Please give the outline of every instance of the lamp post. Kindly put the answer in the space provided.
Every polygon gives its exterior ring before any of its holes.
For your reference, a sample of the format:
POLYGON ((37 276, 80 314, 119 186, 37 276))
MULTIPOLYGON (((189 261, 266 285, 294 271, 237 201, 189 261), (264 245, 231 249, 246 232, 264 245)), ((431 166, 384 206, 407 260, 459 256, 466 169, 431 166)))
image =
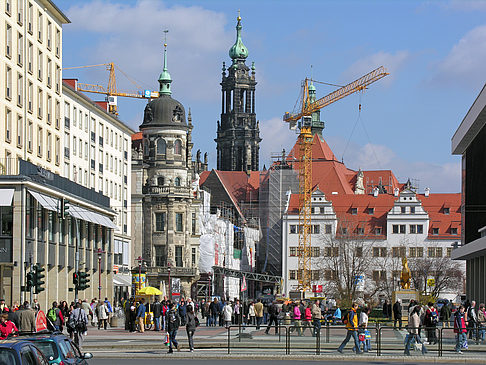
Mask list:
POLYGON ((105 252, 100 248, 98 248, 98 250, 96 252, 98 256, 98 267, 99 279, 99 283, 98 290, 99 292, 98 297, 100 301, 101 299, 101 292, 102 288, 101 281, 101 266, 102 254, 105 252))
POLYGON ((136 292, 137 295, 138 293, 142 287, 141 277, 142 269, 142 264, 145 260, 140 256, 135 260, 138 261, 139 266, 138 277, 138 284, 136 292))
POLYGON ((172 296, 171 279, 171 275, 170 277, 171 269, 169 261, 167 264, 168 270, 167 268, 168 272, 168 282, 169 296, 169 300, 172 300, 172 296))

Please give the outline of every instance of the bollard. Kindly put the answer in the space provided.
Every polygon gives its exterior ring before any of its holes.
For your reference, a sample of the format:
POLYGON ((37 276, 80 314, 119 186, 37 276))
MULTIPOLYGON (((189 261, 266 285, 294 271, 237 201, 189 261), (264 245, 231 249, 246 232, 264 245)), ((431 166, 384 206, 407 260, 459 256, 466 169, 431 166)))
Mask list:
POLYGON ((228 338, 227 336, 228 344, 228 354, 230 354, 230 327, 232 326, 228 326, 228 338))
POLYGON ((377 332, 376 340, 377 342, 377 356, 381 356, 381 327, 379 323, 378 323, 376 328, 377 332))
POLYGON ((326 326, 326 343, 330 343, 330 325, 329 321, 327 321, 326 326))
POLYGON ((439 331, 439 337, 438 342, 439 340, 438 349, 438 356, 441 357, 442 357, 443 345, 442 341, 443 339, 443 333, 442 335, 443 328, 440 328, 439 331))
POLYGON ((318 331, 314 334, 316 334, 316 355, 319 355, 320 353, 320 331, 318 331))

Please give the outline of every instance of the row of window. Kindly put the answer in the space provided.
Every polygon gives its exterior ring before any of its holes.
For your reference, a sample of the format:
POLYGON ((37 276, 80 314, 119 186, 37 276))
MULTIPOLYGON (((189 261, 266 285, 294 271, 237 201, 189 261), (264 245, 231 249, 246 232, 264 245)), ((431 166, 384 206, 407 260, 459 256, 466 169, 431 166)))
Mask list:
MULTIPOLYGON (((47 49, 52 50, 53 40, 53 27, 55 32, 55 54, 59 59, 61 52, 61 33, 60 29, 53 25, 50 19, 44 24, 44 16, 41 11, 37 11, 37 28, 35 31, 35 35, 39 43, 43 43, 46 42, 47 49), (46 24, 46 27, 43 25, 46 24)), ((34 35, 34 19, 35 13, 33 4, 29 1, 27 12, 27 30, 29 34, 34 35)), ((24 20, 24 2, 20 0, 17 3, 16 22, 22 27, 24 20)), ((12 11, 11 0, 6 0, 5 5, 5 12, 8 16, 12 17, 12 11)))
MULTIPOLYGON (((400 246, 398 247, 392 247, 392 251, 391 253, 392 257, 407 257, 406 255, 407 247, 409 251, 408 257, 413 258, 420 258, 424 257, 424 251, 427 250, 427 257, 432 258, 440 258, 444 257, 444 247, 408 247, 400 246)), ((385 247, 373 247, 373 257, 387 257, 389 248, 385 247)), ((451 257, 452 248, 450 247, 445 248, 445 253, 446 257, 451 257)))
MULTIPOLYGON (((158 176, 157 179, 157 185, 163 187, 161 186, 165 186, 166 182, 164 177, 162 176, 158 176)), ((174 182, 174 186, 179 187, 180 187, 182 183, 182 179, 179 177, 175 177, 174 182)))
MULTIPOLYGON (((302 231, 303 226, 301 225, 290 225, 290 234, 294 234, 301 233, 302 231)), ((312 225, 309 233, 314 234, 320 234, 320 225, 312 225)), ((324 225, 324 233, 327 234, 331 234, 332 232, 332 225, 328 224, 324 225)))
MULTIPOLYGON (((411 224, 413 225, 409 225, 408 233, 411 234, 423 234, 423 225, 419 224, 411 224)), ((392 225, 392 230, 393 234, 406 234, 406 225, 402 224, 400 225, 394 224, 396 225, 392 225)), ((439 235, 441 230, 437 227, 433 227, 432 230, 432 235, 439 235)), ((453 235, 457 235, 458 233, 458 228, 456 227, 451 227, 450 230, 450 234, 453 235)))
MULTIPOLYGON (((161 267, 167 267, 167 257, 166 246, 155 245, 155 265, 161 267)), ((174 246, 175 260, 175 267, 183 267, 183 246, 174 246)), ((196 248, 191 248, 191 266, 194 267, 197 265, 197 252, 196 248)))
MULTIPOLYGON (((159 155, 165 155, 167 151, 167 145, 166 141, 162 138, 159 138, 156 143, 156 154, 159 155)), ((174 141, 173 153, 176 155, 181 155, 182 153, 182 142, 179 138, 174 141)), ((149 141, 146 139, 144 139, 144 155, 147 156, 149 155, 149 141)))

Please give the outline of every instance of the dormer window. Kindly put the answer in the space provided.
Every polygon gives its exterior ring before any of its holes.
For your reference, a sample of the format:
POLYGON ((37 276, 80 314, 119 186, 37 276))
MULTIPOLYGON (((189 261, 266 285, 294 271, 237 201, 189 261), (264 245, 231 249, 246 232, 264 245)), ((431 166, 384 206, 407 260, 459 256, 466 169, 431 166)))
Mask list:
POLYGON ((450 208, 446 207, 443 208, 443 212, 445 215, 449 215, 450 213, 450 208))
POLYGON ((432 234, 435 235, 439 235, 439 228, 432 228, 432 234))
POLYGON ((410 213, 413 214, 415 213, 415 207, 410 207, 410 213))
POLYGON ((402 206, 401 209, 401 213, 404 214, 406 213, 406 207, 402 206))
POLYGON ((374 213, 374 208, 373 207, 369 207, 368 209, 368 213, 369 215, 373 215, 374 213))
POLYGON ((353 215, 357 215, 358 211, 358 209, 354 207, 352 207, 351 210, 351 214, 353 215))

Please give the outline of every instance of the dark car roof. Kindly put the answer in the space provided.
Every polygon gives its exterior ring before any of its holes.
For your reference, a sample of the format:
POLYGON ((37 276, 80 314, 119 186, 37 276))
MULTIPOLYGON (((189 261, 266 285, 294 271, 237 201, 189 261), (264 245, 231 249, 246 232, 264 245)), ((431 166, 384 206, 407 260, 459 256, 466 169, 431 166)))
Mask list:
POLYGON ((24 344, 32 344, 28 341, 23 339, 19 339, 18 337, 14 337, 16 338, 12 338, 4 340, 0 340, 0 348, 7 348, 12 349, 18 346, 20 346, 24 344))

